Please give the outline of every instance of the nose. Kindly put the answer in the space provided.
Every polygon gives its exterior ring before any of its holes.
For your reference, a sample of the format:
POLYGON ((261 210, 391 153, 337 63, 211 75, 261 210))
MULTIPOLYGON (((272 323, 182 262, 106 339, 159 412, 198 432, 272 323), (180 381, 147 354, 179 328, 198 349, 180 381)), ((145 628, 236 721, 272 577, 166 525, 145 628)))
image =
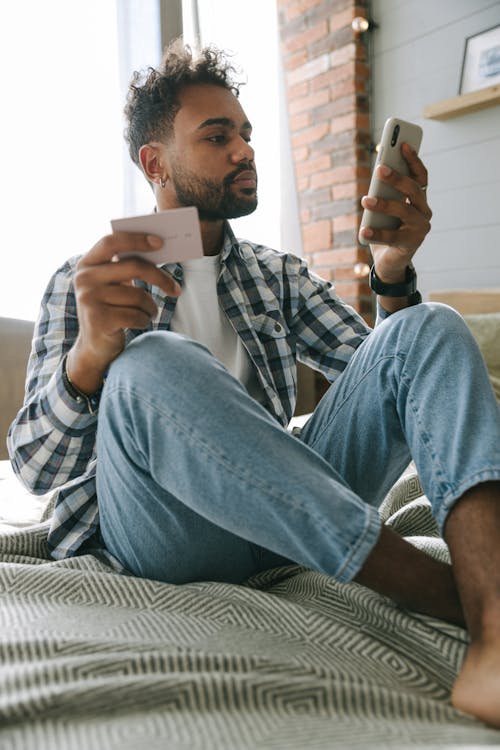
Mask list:
POLYGON ((245 140, 242 136, 238 136, 235 143, 235 147, 232 153, 232 159, 234 163, 247 162, 253 162, 255 157, 255 153, 253 148, 248 141, 245 140))

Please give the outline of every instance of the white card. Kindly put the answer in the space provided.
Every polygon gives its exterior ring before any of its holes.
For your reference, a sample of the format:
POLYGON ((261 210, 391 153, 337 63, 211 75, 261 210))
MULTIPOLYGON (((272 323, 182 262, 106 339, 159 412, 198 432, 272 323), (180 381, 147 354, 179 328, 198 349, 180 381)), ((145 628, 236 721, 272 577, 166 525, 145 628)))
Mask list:
POLYGON ((159 265, 203 257, 203 249, 197 207, 183 207, 133 217, 111 220, 112 231, 141 232, 157 235, 164 239, 164 246, 159 249, 148 252, 137 251, 120 254, 121 257, 141 256, 159 265))

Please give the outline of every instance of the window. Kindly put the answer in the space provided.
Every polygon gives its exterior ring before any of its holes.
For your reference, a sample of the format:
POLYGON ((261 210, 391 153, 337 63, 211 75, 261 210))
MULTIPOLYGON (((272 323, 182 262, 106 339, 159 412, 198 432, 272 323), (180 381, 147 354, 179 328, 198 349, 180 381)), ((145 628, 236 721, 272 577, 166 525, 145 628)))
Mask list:
POLYGON ((124 213, 123 84, 120 80, 117 3, 124 0, 87 0, 78 4, 61 0, 30 1, 3 3, 0 12, 0 47, 2 78, 2 97, 1 140, 3 148, 2 168, 2 262, 0 278, 0 315, 34 320, 37 316, 41 297, 52 272, 70 256, 87 251, 102 236, 110 231, 110 219, 124 213))
MULTIPOLYGON (((34 320, 38 314, 40 301, 50 276, 67 258, 88 251, 100 237, 110 232, 110 219, 150 211, 155 203, 147 182, 128 155, 123 138, 123 106, 132 71, 159 64, 166 28, 160 29, 160 8, 172 12, 171 0, 88 0, 77 4, 61 0, 28 0, 22 3, 3 3, 0 12, 0 57, 3 76, 0 134, 3 147, 2 232, 2 261, 0 279, 0 316, 34 320)), ((231 222, 237 235, 275 247, 301 252, 296 205, 286 197, 294 183, 290 155, 282 150, 289 142, 280 74, 276 3, 266 0, 259 0, 251 7, 239 0, 181 0, 185 40, 193 42, 193 18, 198 16, 202 44, 212 43, 234 54, 234 62, 249 83, 241 87, 240 100, 255 128, 252 136, 259 178, 259 207, 254 214, 231 222), (292 230, 294 242, 286 241, 292 230)), ((181 19, 169 16, 169 33, 176 35, 181 19)))
POLYGON ((231 53, 235 66, 243 71, 238 80, 248 81, 240 90, 240 101, 253 126, 252 144, 255 149, 259 184, 258 190, 259 206, 253 214, 230 222, 237 236, 300 254, 301 244, 292 160, 290 151, 286 108, 279 50, 278 16, 276 3, 271 0, 256 0, 251 4, 242 0, 183 0, 184 40, 196 45, 198 33, 201 46, 212 44, 231 53))

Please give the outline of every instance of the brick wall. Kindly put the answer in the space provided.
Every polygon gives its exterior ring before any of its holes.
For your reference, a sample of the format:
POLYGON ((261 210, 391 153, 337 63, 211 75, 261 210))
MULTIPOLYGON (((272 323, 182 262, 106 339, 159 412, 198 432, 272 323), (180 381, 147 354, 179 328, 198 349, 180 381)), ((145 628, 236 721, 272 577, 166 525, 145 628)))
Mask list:
POLYGON ((372 322, 372 299, 366 276, 359 276, 360 268, 370 263, 370 251, 358 244, 357 235, 361 214, 360 198, 367 192, 371 169, 369 107, 368 97, 369 71, 365 36, 353 33, 350 21, 359 14, 368 17, 368 0, 278 0, 278 7, 282 57, 285 70, 289 119, 304 252, 312 269, 324 278, 334 281, 339 295, 372 322))

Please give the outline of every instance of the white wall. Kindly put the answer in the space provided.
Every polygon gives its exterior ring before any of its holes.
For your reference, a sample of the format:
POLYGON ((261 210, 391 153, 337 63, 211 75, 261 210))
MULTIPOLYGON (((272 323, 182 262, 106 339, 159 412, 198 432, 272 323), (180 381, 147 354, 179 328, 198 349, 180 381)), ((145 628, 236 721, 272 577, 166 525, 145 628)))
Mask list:
POLYGON ((429 202, 434 213, 431 232, 415 258, 421 292, 426 299, 430 290, 440 289, 489 287, 500 285, 500 105, 444 121, 423 119, 424 106, 458 95, 461 66, 466 38, 500 23, 500 1, 486 0, 372 0, 371 14, 378 27, 372 33, 370 40, 373 66, 372 105, 372 140, 377 141, 386 118, 392 114, 416 122, 424 128, 421 156, 429 171, 429 202))

